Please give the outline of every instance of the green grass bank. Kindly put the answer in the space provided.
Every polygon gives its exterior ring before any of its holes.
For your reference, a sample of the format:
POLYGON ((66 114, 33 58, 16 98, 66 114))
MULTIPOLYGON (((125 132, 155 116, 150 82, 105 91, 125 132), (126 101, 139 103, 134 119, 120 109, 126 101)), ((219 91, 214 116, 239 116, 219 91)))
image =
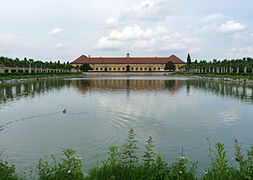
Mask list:
POLYGON ((240 79, 253 81, 253 74, 245 74, 243 73, 239 74, 233 73, 235 74, 229 74, 223 73, 219 74, 213 73, 190 73, 182 72, 178 72, 171 75, 176 76, 180 76, 193 77, 214 78, 218 78, 222 80, 230 80, 228 79, 235 80, 240 80, 240 79))

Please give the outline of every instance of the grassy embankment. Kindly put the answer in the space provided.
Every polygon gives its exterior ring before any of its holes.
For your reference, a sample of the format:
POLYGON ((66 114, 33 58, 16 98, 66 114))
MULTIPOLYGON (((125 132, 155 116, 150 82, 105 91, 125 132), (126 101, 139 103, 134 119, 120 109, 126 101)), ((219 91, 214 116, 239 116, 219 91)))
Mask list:
MULTIPOLYGON (((241 150, 241 147, 235 138, 235 160, 237 164, 230 164, 226 156, 226 152, 223 143, 217 143, 214 151, 209 144, 210 157, 210 167, 204 171, 200 177, 196 177, 197 162, 191 162, 182 152, 175 162, 168 162, 159 155, 155 154, 152 149, 154 145, 151 137, 147 140, 146 149, 141 161, 136 155, 136 150, 138 149, 135 138, 135 133, 131 128, 127 141, 121 146, 112 146, 108 152, 108 158, 100 163, 100 164, 89 170, 87 176, 84 175, 81 157, 76 155, 74 150, 68 149, 63 151, 64 157, 59 160, 57 160, 53 155, 51 160, 44 159, 40 159, 36 170, 37 174, 35 179, 34 175, 29 176, 29 179, 49 180, 81 180, 85 179, 98 180, 148 180, 162 180, 166 179, 173 180, 193 180, 197 179, 206 180, 249 180, 253 179, 253 144, 250 149, 249 149, 245 158, 241 150)), ((14 164, 0 158, 0 179, 28 179, 25 175, 21 177, 16 174, 14 164)))
POLYGON ((205 77, 214 78, 218 78, 225 79, 223 78, 238 79, 244 79, 253 80, 253 74, 242 74, 244 73, 238 74, 229 74, 221 73, 223 74, 209 73, 189 73, 179 72, 181 73, 177 72, 179 73, 175 73, 172 75, 181 76, 188 76, 190 77, 194 76, 205 77))
POLYGON ((38 78, 49 77, 53 77, 70 76, 81 75, 81 73, 49 73, 45 74, 39 73, 31 73, 33 74, 25 73, 3 73, 5 74, 0 74, 0 81, 6 80, 19 79, 25 79, 38 78))

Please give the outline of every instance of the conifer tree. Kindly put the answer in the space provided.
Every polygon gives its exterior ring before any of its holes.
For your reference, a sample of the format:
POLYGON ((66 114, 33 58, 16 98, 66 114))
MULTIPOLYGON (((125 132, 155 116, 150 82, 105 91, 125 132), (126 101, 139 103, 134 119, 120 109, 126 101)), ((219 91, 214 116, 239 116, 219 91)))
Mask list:
POLYGON ((187 65, 190 65, 191 63, 191 58, 189 53, 188 52, 187 61, 187 65))

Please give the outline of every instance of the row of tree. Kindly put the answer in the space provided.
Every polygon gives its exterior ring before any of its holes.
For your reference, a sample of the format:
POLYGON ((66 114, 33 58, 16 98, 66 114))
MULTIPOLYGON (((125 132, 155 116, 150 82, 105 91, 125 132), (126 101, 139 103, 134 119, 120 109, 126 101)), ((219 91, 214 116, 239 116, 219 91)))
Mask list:
POLYGON ((226 60, 228 59, 222 60, 218 60, 214 59, 213 61, 208 62, 204 60, 199 61, 199 63, 196 59, 195 62, 191 62, 191 59, 189 53, 187 59, 187 63, 184 67, 184 68, 187 72, 200 73, 238 73, 236 74, 243 73, 253 73, 253 58, 247 57, 246 59, 246 57, 242 59, 238 59, 226 60))
POLYGON ((62 63, 60 61, 56 62, 51 62, 53 61, 47 62, 43 62, 39 60, 36 61, 32 59, 23 58, 25 59, 21 60, 18 58, 14 59, 6 57, 0 57, 0 66, 5 67, 23 67, 40 68, 58 69, 70 70, 74 68, 69 62, 65 63, 66 62, 62 63))

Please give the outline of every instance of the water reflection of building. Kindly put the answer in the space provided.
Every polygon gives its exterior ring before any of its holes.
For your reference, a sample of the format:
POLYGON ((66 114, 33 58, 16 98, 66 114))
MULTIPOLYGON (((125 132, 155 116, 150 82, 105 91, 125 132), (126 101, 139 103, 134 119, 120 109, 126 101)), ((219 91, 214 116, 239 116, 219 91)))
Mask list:
POLYGON ((174 93, 180 89, 183 85, 183 82, 179 80, 165 80, 153 79, 149 80, 145 79, 95 79, 87 80, 84 79, 80 80, 73 80, 72 82, 77 88, 80 92, 85 93, 89 90, 94 91, 104 91, 108 90, 119 91, 149 91, 168 91, 168 90, 172 93, 174 93))

